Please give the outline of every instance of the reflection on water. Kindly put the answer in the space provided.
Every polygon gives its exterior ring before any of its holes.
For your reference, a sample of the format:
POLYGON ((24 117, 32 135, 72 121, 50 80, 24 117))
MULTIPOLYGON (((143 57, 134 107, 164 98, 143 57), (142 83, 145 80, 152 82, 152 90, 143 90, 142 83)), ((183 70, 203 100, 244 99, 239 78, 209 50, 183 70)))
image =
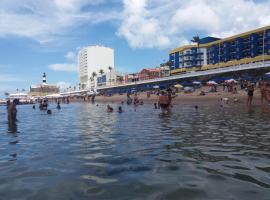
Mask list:
POLYGON ((270 193, 270 126, 269 122, 270 114, 270 107, 248 107, 236 105, 221 107, 213 105, 200 105, 197 111, 193 105, 184 105, 174 106, 173 113, 169 115, 159 115, 160 110, 154 110, 152 105, 138 106, 135 112, 133 107, 123 106, 124 113, 105 113, 106 105, 82 104, 64 105, 60 111, 51 107, 53 114, 49 116, 44 112, 33 110, 31 106, 18 106, 18 122, 11 124, 6 121, 6 109, 0 107, 0 199, 169 199, 269 199, 270 193))

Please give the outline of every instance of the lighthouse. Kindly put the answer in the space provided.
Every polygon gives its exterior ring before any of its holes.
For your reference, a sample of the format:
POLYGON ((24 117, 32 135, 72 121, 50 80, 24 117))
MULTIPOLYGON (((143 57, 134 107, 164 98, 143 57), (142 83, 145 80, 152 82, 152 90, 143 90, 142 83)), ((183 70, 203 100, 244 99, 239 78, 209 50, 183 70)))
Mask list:
POLYGON ((42 79, 42 83, 46 83, 46 73, 43 73, 42 79))

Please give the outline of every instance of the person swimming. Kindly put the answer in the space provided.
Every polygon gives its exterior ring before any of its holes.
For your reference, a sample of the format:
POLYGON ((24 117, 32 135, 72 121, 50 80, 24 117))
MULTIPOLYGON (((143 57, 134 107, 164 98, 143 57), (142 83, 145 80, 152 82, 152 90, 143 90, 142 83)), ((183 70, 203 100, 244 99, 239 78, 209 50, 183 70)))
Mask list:
POLYGON ((48 115, 52 114, 52 111, 51 110, 47 110, 47 114, 50 114, 48 115))
POLYGON ((107 112, 113 112, 113 108, 109 105, 107 105, 107 112))
POLYGON ((35 105, 33 105, 32 108, 35 109, 35 105))
POLYGON ((118 109, 118 113, 123 113, 123 110, 121 106, 119 106, 118 109))

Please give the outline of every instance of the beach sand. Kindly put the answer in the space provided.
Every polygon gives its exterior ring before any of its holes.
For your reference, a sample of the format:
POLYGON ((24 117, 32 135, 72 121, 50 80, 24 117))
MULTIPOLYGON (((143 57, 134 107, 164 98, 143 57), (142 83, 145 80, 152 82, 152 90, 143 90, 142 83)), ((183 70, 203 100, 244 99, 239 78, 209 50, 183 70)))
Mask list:
MULTIPOLYGON (((195 104, 204 103, 214 103, 218 104, 220 103, 222 98, 227 98, 229 99, 228 103, 233 103, 234 99, 236 99, 239 101, 236 103, 246 104, 247 96, 247 95, 246 91, 242 90, 238 90, 238 94, 233 94, 230 92, 224 92, 222 88, 223 87, 218 87, 217 92, 211 93, 213 92, 206 92, 209 91, 209 87, 204 87, 199 89, 195 90, 195 92, 186 94, 185 92, 176 93, 177 97, 173 98, 173 104, 188 103, 197 103, 195 104), (207 95, 201 96, 199 95, 201 91, 205 91, 207 95)), ((127 98, 126 94, 118 95, 120 94, 114 94, 116 95, 108 96, 96 96, 95 100, 96 102, 107 103, 117 103, 126 102, 127 98)), ((145 92, 138 92, 137 94, 139 99, 142 99, 144 103, 154 103, 158 101, 158 96, 154 94, 151 94, 150 98, 147 97, 147 93, 145 92)), ((260 104, 260 92, 258 88, 257 90, 255 90, 253 101, 254 105, 256 104, 260 104)), ((133 95, 130 96, 133 97, 133 95)))

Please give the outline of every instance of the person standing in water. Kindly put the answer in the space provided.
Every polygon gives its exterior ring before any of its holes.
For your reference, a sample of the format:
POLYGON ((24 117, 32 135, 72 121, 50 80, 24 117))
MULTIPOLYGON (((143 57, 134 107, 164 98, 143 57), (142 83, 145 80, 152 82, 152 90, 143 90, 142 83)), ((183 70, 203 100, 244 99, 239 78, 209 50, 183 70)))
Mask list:
POLYGON ((260 81, 259 84, 259 86, 261 94, 261 102, 263 105, 265 99, 267 102, 267 82, 263 81, 260 81))
POLYGON ((161 91, 161 95, 159 95, 159 99, 158 102, 160 106, 162 114, 164 114, 169 113, 170 109, 169 111, 170 101, 168 97, 164 91, 161 91))
POLYGON ((60 110, 61 108, 59 100, 57 103, 57 109, 60 110))
POLYGON ((18 105, 19 101, 18 99, 14 99, 12 103, 9 105, 8 110, 8 121, 12 123, 16 122, 17 120, 17 111, 16 106, 18 105))
POLYGON ((252 103, 254 92, 254 85, 252 84, 248 86, 247 91, 248 97, 247 101, 247 105, 251 105, 252 103))

